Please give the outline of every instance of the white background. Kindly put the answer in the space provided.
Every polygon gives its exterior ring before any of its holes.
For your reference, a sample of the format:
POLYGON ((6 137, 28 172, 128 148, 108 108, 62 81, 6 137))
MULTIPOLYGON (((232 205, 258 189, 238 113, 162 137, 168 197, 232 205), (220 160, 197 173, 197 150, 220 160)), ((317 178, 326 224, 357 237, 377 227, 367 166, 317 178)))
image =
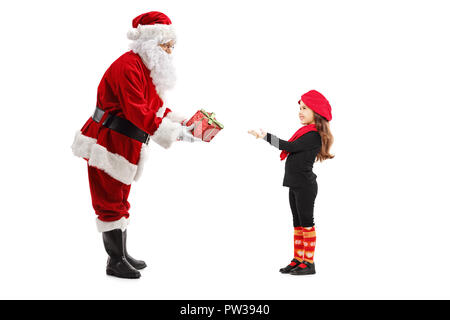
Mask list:
POLYGON ((0 3, 1 57, 0 61, 1 107, 1 165, 0 298, 175 299, 349 299, 450 298, 448 132, 450 55, 447 1, 349 1, 162 1, 21 1, 0 3), (187 144, 179 142, 167 151, 153 143, 142 180, 132 185, 128 251, 150 265, 136 282, 105 276, 106 255, 92 210, 85 161, 72 156, 70 148, 75 131, 80 129, 95 107, 97 86, 104 72, 115 59, 129 49, 126 34, 135 16, 153 9, 168 14, 177 29, 178 43, 174 53, 178 77, 177 87, 168 95, 167 105, 188 117, 201 107, 214 112, 226 128, 210 143, 187 144), (323 92, 333 106, 333 119, 330 123, 335 142, 331 150, 337 157, 315 165, 319 188, 315 210, 317 234, 316 276, 304 277, 283 276, 277 271, 292 259, 292 219, 288 201, 288 189, 281 186, 284 169, 276 149, 246 133, 248 129, 263 128, 287 140, 300 125, 297 114, 300 95, 312 88, 323 92))

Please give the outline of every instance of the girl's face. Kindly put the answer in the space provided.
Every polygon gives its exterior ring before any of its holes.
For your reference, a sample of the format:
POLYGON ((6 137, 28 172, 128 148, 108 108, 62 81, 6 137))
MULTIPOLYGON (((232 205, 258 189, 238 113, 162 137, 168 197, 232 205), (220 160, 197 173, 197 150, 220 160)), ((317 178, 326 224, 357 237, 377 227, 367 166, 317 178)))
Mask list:
POLYGON ((314 111, 309 108, 301 101, 300 104, 300 109, 299 116, 300 120, 303 125, 308 125, 314 123, 314 111))

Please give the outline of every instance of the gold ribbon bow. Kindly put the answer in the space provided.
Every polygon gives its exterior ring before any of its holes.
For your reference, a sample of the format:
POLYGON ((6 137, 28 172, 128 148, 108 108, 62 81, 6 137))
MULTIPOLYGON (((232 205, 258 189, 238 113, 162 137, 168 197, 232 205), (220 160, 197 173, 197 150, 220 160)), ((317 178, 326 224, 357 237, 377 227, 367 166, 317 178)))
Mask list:
POLYGON ((211 125, 213 123, 219 127, 221 129, 225 128, 224 127, 222 124, 215 119, 215 113, 210 113, 210 114, 203 109, 201 109, 202 114, 208 119, 208 124, 211 125))

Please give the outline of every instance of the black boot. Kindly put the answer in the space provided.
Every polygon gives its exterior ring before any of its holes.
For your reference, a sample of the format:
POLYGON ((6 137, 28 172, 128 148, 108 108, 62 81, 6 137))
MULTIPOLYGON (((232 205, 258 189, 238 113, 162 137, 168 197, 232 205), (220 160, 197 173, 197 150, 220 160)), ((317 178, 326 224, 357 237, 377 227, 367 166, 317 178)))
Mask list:
POLYGON ((127 240, 127 230, 126 230, 122 233, 123 239, 124 249, 124 253, 127 260, 135 269, 140 270, 146 268, 147 266, 145 262, 140 260, 137 260, 130 256, 127 251, 126 238, 127 240))
POLYGON ((107 264, 106 273, 110 275, 122 278, 135 279, 140 278, 140 272, 135 269, 127 260, 125 256, 124 250, 124 246, 123 237, 121 229, 116 229, 107 232, 103 232, 103 238, 105 249, 109 256, 107 264))
POLYGON ((279 271, 282 273, 290 273, 290 271, 297 267, 297 266, 301 264, 301 262, 296 259, 294 259, 290 262, 294 262, 296 264, 292 266, 291 264, 290 264, 285 267, 280 269, 279 271))
POLYGON ((300 265, 292 270, 290 273, 292 275, 311 275, 316 273, 315 270, 315 264, 304 261, 301 263, 306 266, 302 268, 300 265))

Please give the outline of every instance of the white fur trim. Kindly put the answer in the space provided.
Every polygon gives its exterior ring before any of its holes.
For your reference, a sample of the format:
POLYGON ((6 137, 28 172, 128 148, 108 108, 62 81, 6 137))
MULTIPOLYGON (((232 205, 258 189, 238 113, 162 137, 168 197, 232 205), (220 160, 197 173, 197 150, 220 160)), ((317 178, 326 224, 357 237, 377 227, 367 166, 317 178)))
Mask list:
POLYGON ((186 117, 182 115, 172 111, 165 116, 169 119, 174 122, 181 123, 182 123, 182 121, 187 119, 186 117))
POLYGON ((79 130, 75 135, 74 141, 72 145, 72 151, 74 155, 83 158, 88 159, 88 165, 101 169, 117 180, 125 184, 130 185, 134 179, 136 182, 142 174, 144 164, 147 158, 146 154, 148 149, 146 144, 142 144, 140 159, 138 165, 133 164, 124 157, 109 151, 104 147, 98 144, 96 139, 85 136, 79 130))
POLYGON ((127 38, 131 40, 137 40, 139 38, 140 34, 139 30, 137 28, 134 28, 130 29, 127 33, 127 38))
POLYGON ((92 145, 92 150, 91 154, 89 158, 89 165, 103 170, 115 179, 127 185, 131 184, 136 174, 137 169, 137 165, 131 163, 124 157, 118 154, 110 152, 104 147, 98 144, 92 145))
POLYGON ((158 128, 150 138, 164 148, 169 148, 173 142, 177 140, 181 132, 181 124, 173 122, 165 117, 162 121, 158 128))
POLYGON ((71 146, 73 154, 76 156, 89 159, 91 154, 92 148, 92 146, 96 144, 97 140, 93 138, 92 138, 82 135, 80 131, 76 131, 75 137, 72 146, 71 146))
POLYGON ((143 39, 157 39, 159 43, 163 43, 168 42, 171 40, 176 40, 176 36, 175 31, 172 25, 156 24, 154 25, 140 25, 136 28, 129 30, 127 34, 128 39, 132 40, 143 39))
POLYGON ((156 114, 157 117, 162 118, 163 118, 164 114, 166 110, 166 107, 165 106, 161 106, 156 114))
POLYGON ((143 143, 141 148, 140 159, 138 163, 138 165, 135 177, 134 178, 135 181, 138 181, 142 175, 143 169, 144 169, 144 165, 147 160, 148 150, 148 145, 147 145, 143 143))
POLYGON ((120 229, 123 231, 122 232, 126 230, 129 223, 128 219, 124 217, 122 217, 122 218, 116 221, 107 222, 99 220, 100 219, 96 218, 96 223, 98 232, 106 232, 111 231, 116 229, 120 229))

